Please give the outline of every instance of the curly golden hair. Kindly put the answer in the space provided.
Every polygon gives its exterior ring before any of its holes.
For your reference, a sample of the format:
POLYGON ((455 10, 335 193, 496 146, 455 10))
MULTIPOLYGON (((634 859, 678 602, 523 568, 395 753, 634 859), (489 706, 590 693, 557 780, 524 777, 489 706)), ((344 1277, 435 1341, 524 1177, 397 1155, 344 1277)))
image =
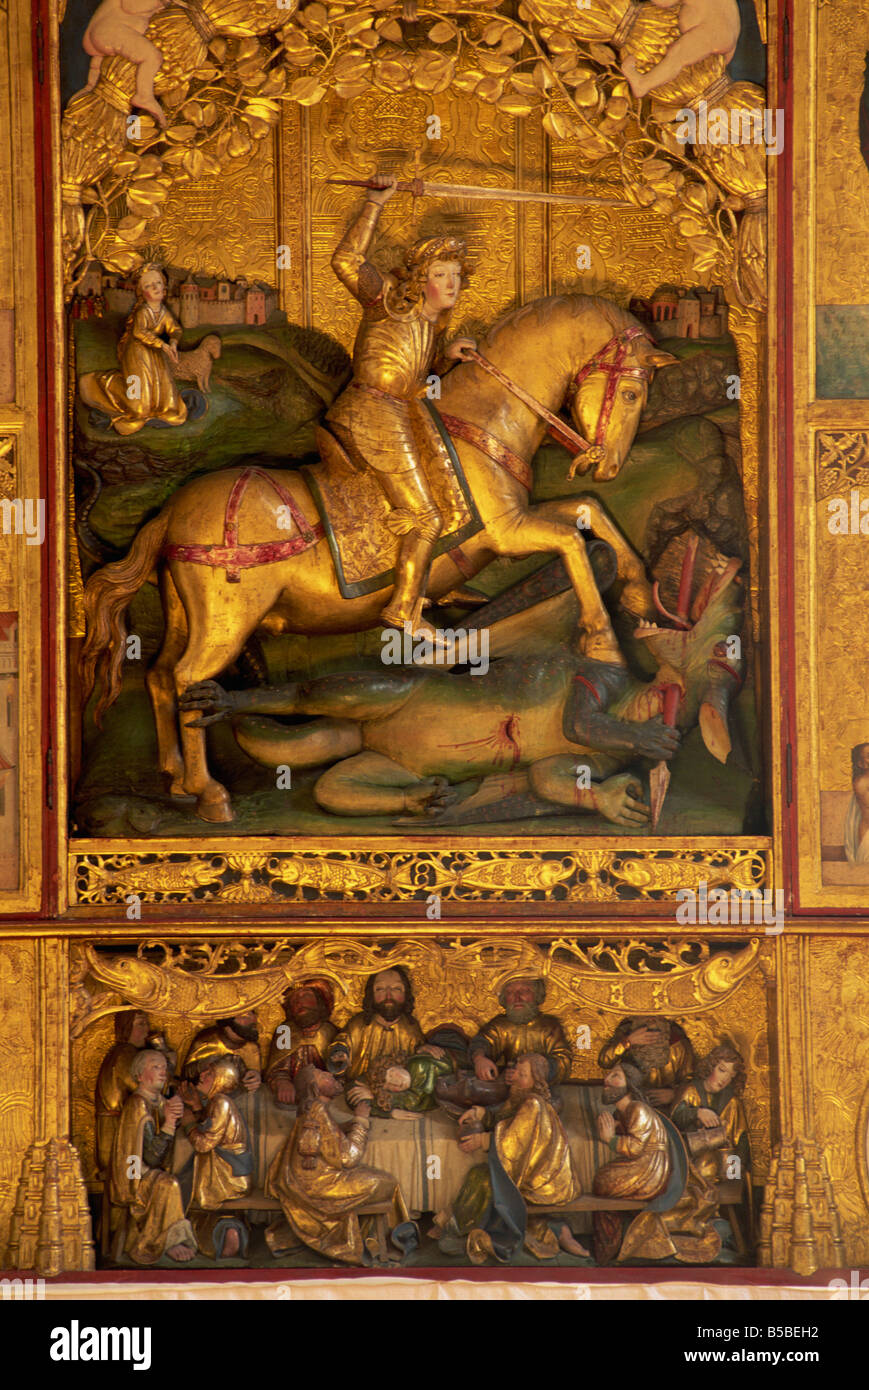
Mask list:
POLYGON ((744 1091, 747 1079, 745 1062, 740 1052, 731 1045, 725 1043, 714 1048, 698 1061, 696 1071, 700 1080, 705 1082, 719 1062, 729 1063, 734 1065, 734 1075, 729 1087, 735 1096, 741 1096, 744 1091))
POLYGON ((467 247, 463 240, 449 236, 439 236, 418 241, 406 251, 403 264, 393 268, 392 273, 398 283, 386 291, 384 304, 390 317, 404 319, 411 317, 418 312, 431 267, 437 262, 454 261, 459 263, 462 282, 466 281, 472 273, 472 268, 467 259, 467 247))

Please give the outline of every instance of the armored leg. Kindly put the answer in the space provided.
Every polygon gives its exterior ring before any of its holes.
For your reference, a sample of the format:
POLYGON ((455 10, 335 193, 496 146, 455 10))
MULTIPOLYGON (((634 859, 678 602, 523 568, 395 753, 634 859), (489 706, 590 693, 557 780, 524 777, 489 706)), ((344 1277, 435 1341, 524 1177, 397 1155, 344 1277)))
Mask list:
POLYGON ((433 549, 442 529, 442 520, 421 471, 414 470, 398 473, 388 473, 377 470, 377 477, 392 508, 388 523, 391 529, 403 537, 396 561, 396 582, 390 601, 381 616, 385 622, 398 625, 416 620, 419 600, 424 596, 426 580, 433 549))

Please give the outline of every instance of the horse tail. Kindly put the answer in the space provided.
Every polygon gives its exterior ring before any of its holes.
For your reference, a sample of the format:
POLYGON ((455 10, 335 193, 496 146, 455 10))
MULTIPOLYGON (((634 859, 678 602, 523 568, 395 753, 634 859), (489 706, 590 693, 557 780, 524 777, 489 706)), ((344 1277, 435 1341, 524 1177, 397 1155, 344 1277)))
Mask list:
POLYGON ((169 522, 169 508, 164 508, 159 515, 146 524, 138 533, 126 557, 122 560, 105 565, 90 577, 84 589, 84 603, 86 619, 86 637, 82 649, 80 666, 83 690, 83 704, 87 702, 98 680, 103 686, 94 716, 96 725, 101 728, 104 711, 114 703, 120 693, 126 636, 125 614, 130 601, 154 569, 165 541, 169 522))

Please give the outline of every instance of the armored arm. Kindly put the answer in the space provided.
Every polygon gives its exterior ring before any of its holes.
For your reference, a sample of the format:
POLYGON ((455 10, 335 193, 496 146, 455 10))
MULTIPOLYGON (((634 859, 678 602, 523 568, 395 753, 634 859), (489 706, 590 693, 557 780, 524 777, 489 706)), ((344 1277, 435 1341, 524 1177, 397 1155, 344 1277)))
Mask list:
POLYGON ((373 238, 381 210, 380 203, 366 201, 361 214, 347 231, 332 255, 331 264, 337 277, 363 306, 370 306, 380 298, 384 287, 384 277, 367 258, 367 252, 373 238))

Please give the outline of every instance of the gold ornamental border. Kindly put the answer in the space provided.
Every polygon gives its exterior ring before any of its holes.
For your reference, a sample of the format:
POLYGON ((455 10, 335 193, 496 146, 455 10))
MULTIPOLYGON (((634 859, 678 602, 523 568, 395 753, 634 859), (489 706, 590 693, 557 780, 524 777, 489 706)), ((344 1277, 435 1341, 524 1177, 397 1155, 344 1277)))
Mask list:
POLYGON ((157 938, 140 943, 136 956, 107 954, 88 942, 74 948, 71 959, 71 1038, 79 1038, 92 1023, 131 1006, 166 1019, 181 1019, 192 1028, 247 1009, 260 1009, 281 999, 289 986, 313 974, 330 978, 338 995, 359 1002, 365 980, 373 973, 402 965, 412 972, 421 1005, 428 994, 440 1005, 443 994, 449 995, 449 1008, 467 1022, 480 1001, 480 972, 487 974, 487 992, 496 997, 506 980, 525 975, 544 978, 558 1003, 615 1013, 660 1011, 682 1015, 704 1013, 725 1003, 755 969, 768 970, 757 935, 739 949, 713 952, 703 939, 672 937, 659 944, 598 942, 585 944, 559 937, 546 950, 527 941, 502 938, 442 943, 405 938, 386 945, 366 940, 211 944, 201 942, 176 944, 157 938))
POLYGON ((700 893, 717 889, 767 893, 772 889, 772 841, 765 837, 692 837, 680 840, 656 837, 627 841, 593 836, 578 845, 567 837, 476 839, 440 836, 428 846, 402 838, 342 837, 292 841, 265 837, 192 841, 166 838, 132 841, 75 841, 69 854, 70 908, 76 912, 110 908, 133 921, 138 909, 194 904, 247 913, 276 908, 299 914, 317 904, 421 904, 435 912, 448 902, 452 910, 473 910, 481 905, 540 904, 556 911, 578 905, 613 905, 628 913, 657 905, 672 912, 680 889, 700 893))

